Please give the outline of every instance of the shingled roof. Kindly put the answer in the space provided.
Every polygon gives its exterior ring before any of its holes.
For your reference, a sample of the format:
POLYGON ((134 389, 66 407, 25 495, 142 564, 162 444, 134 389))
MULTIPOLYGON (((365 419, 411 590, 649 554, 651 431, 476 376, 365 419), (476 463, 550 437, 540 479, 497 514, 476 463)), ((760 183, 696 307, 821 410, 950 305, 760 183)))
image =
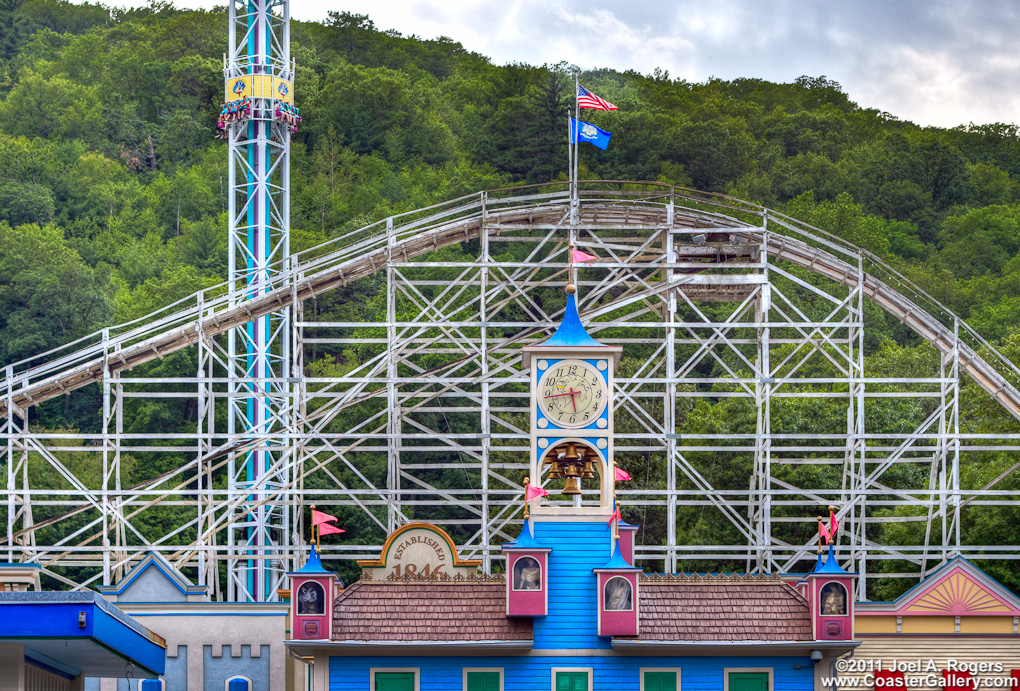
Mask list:
POLYGON ((781 582, 675 582, 650 582, 642 580, 639 587, 640 609, 640 635, 636 637, 616 637, 639 641, 803 641, 813 638, 807 601, 789 585, 781 582))
POLYGON ((341 593, 334 603, 333 641, 532 641, 532 622, 530 618, 506 618, 506 585, 501 583, 446 584, 442 583, 365 583, 359 581, 341 593))

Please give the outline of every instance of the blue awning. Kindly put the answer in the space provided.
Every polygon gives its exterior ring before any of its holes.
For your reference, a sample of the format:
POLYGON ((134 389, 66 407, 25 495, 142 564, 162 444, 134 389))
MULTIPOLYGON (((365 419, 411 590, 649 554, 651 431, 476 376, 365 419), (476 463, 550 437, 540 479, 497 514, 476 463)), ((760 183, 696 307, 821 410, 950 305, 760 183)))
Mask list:
POLYGON ((95 592, 2 592, 0 596, 0 642, 24 645, 26 658, 39 665, 69 676, 102 677, 125 677, 129 671, 134 678, 152 678, 165 672, 166 644, 164 640, 132 619, 95 592))

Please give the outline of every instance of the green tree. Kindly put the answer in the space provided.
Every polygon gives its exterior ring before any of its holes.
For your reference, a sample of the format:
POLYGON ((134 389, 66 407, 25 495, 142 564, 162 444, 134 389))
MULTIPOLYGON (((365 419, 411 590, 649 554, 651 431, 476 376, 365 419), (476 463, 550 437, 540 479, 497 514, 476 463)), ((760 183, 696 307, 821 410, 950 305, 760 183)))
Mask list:
POLYGON ((25 41, 29 33, 30 23, 27 17, 19 11, 26 0, 0 0, 0 62, 10 60, 16 56, 21 46, 25 41))
POLYGON ((1020 249, 1020 209, 1008 206, 992 206, 973 210, 962 215, 949 217, 945 222, 940 235, 943 245, 939 253, 940 260, 959 278, 979 276, 987 272, 999 273, 1005 265, 1020 249))
POLYGON ((52 221, 54 214, 54 201, 52 191, 47 187, 31 183, 21 183, 14 181, 0 181, 0 220, 13 225, 32 223, 44 225, 52 221))
POLYGON ((108 267, 94 269, 86 265, 77 253, 67 245, 60 230, 53 226, 23 225, 13 228, 6 223, 0 223, 0 355, 5 363, 44 351, 82 336, 108 323, 113 316, 112 303, 113 290, 108 267))

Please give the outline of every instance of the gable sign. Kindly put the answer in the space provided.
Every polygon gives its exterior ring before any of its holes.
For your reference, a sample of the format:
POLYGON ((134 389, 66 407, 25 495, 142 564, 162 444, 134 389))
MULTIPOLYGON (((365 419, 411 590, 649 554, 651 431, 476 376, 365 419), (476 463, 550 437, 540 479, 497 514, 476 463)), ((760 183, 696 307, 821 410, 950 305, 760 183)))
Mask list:
POLYGON ((455 545, 447 533, 440 528, 426 523, 412 523, 401 527, 390 535, 383 547, 379 559, 357 561, 364 571, 363 580, 380 581, 409 579, 419 581, 431 578, 444 579, 457 576, 466 577, 476 575, 481 560, 461 560, 455 545))

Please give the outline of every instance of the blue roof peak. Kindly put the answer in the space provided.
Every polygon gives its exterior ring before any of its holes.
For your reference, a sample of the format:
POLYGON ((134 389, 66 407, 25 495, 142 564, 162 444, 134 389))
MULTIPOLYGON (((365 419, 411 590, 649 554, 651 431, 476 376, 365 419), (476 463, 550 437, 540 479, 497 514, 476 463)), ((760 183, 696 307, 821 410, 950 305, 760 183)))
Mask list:
POLYGON ((525 519, 520 534, 515 541, 503 545, 503 549, 543 549, 543 545, 536 540, 533 536, 530 524, 530 519, 525 519))
POLYGON ((641 571, 641 567, 634 567, 625 560, 619 550, 618 541, 613 539, 613 553, 611 559, 603 566, 599 570, 618 570, 641 571))
POLYGON ((317 553, 315 545, 312 544, 309 558, 302 568, 295 572, 291 572, 292 575, 300 574, 304 575, 311 574, 333 574, 333 572, 325 570, 317 553))
POLYGON ((819 573, 841 575, 853 575, 841 568, 834 555, 834 549, 831 542, 828 547, 828 553, 824 563, 821 562, 821 557, 819 556, 818 565, 817 563, 814 573, 819 573))
POLYGON ((568 294, 564 315, 559 326, 554 334, 540 345, 547 346, 558 346, 571 347, 584 346, 607 347, 590 336, 580 321, 575 294, 568 294))

